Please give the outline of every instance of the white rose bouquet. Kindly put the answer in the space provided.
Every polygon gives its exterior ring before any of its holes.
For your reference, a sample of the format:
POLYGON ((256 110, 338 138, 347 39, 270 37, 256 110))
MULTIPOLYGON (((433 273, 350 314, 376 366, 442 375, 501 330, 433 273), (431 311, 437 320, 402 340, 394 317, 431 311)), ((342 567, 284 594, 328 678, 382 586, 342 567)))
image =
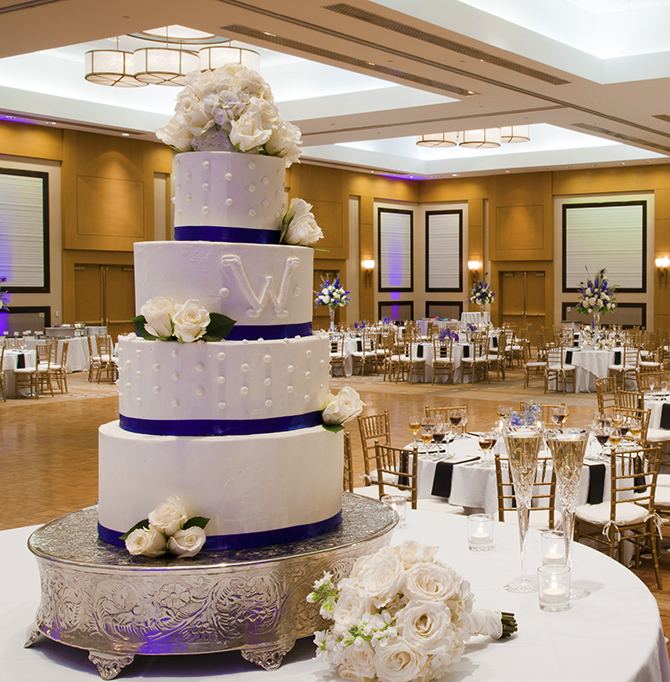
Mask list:
POLYGON ((222 314, 209 312, 201 306, 197 300, 191 298, 182 304, 177 304, 172 298, 154 297, 145 303, 141 308, 139 316, 133 318, 137 334, 146 340, 176 341, 183 343, 190 343, 198 340, 207 341, 218 341, 227 337, 236 322, 222 314))
POLYGON ((349 291, 345 291, 341 285, 338 276, 332 284, 327 279, 323 284, 322 289, 318 291, 315 303, 315 307, 319 305, 327 306, 332 310, 346 306, 350 301, 349 291))
POLYGON ((473 609, 474 598, 470 591, 470 585, 458 573, 435 558, 436 548, 409 541, 399 546, 384 548, 375 554, 357 559, 349 577, 334 585, 330 572, 316 582, 306 601, 319 604, 321 615, 335 622, 329 629, 315 633, 317 655, 334 668, 342 678, 362 682, 409 682, 415 680, 426 682, 443 677, 453 665, 459 662, 465 643, 471 635, 484 634, 496 639, 510 637, 517 629, 513 614, 473 609))
POLYGON ((282 230, 280 242, 293 245, 297 245, 310 246, 324 237, 321 229, 316 222, 314 215, 311 213, 312 205, 299 198, 293 198, 288 209, 283 218, 282 223, 282 230))
POLYGON ((194 557, 205 544, 206 536, 204 529, 210 519, 203 517, 188 517, 182 501, 176 496, 170 496, 150 513, 147 519, 142 520, 121 537, 125 542, 129 554, 156 557, 163 556, 167 551, 181 558, 194 557))
POLYGON ((160 140, 180 151, 226 151, 275 156, 285 159, 287 167, 298 160, 300 155, 301 133, 297 127, 281 119, 269 86, 257 72, 238 64, 229 64, 212 71, 193 71, 185 77, 186 88, 178 95, 174 118, 166 125, 157 129, 156 134, 160 140))
POLYGON ((348 386, 344 386, 336 396, 332 394, 328 394, 326 398, 326 403, 322 412, 324 427, 328 430, 335 432, 342 430, 345 422, 359 415, 362 411, 365 404, 361 401, 360 396, 354 389, 348 386))
POLYGON ((480 280, 474 284, 469 297, 469 302, 483 305, 492 303, 495 296, 495 294, 488 283, 483 280, 480 280))
POLYGON ((596 313, 601 314, 612 312, 617 306, 614 293, 618 287, 609 284, 605 276, 605 269, 601 269, 594 279, 588 278, 586 283, 581 283, 579 288, 580 296, 576 307, 578 312, 588 314, 596 313))

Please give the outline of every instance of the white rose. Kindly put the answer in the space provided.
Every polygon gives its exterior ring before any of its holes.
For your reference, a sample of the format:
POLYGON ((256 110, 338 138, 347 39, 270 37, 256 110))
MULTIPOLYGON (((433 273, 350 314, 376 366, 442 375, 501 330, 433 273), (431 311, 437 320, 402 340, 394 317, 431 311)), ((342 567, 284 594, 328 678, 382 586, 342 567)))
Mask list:
POLYGON ((395 553, 399 556, 405 568, 406 569, 415 564, 419 563, 432 562, 434 558, 438 548, 421 544, 413 540, 409 540, 404 542, 400 545, 393 548, 395 553))
POLYGON ((337 669, 339 676, 343 679, 355 682, 371 682, 375 679, 376 673, 374 661, 375 652, 368 642, 361 646, 349 646, 344 650, 342 660, 337 669))
POLYGON ((349 386, 344 386, 334 398, 330 395, 330 399, 324 408, 322 416, 325 424, 334 425, 342 424, 351 419, 359 415, 362 411, 364 404, 361 400, 359 394, 349 386))
POLYGON ((241 151, 245 152, 261 146, 267 142, 271 134, 271 130, 264 129, 260 116, 257 112, 245 112, 237 121, 233 121, 230 133, 230 140, 233 145, 241 151))
POLYGON ((169 538, 167 546, 169 551, 177 556, 185 558, 195 556, 205 544, 206 536, 205 532, 201 527, 193 526, 185 530, 184 529, 178 530, 169 538))
POLYGON ((201 307, 198 301, 190 299, 180 306, 177 304, 175 313, 173 317, 174 330, 174 334, 180 342, 189 343, 195 341, 205 334, 206 329, 210 322, 210 316, 208 311, 201 307))
POLYGON ((403 638, 398 638, 383 647, 377 649, 375 657, 375 668, 380 682, 409 682, 423 678, 428 659, 424 651, 413 649, 403 638))
POLYGON ((419 602, 410 601, 408 605, 397 614, 396 626, 399 634, 405 639, 410 646, 420 648, 429 654, 441 646, 445 646, 449 649, 454 638, 454 634, 451 622, 451 610, 443 603, 431 601, 419 602))
POLYGON ((200 99, 211 93, 216 93, 221 87, 230 88, 230 80, 226 74, 219 71, 204 70, 206 71, 193 71, 188 73, 184 78, 185 88, 178 96, 178 102, 191 97, 193 98, 200 99))
POLYGON ((350 579, 345 579, 339 583, 340 594, 332 614, 332 618, 337 624, 346 628, 354 622, 360 621, 366 613, 372 612, 372 601, 369 595, 361 589, 350 579))
POLYGON ((252 97, 249 103, 248 111, 253 112, 257 112, 265 128, 272 128, 274 124, 278 122, 279 118, 279 112, 277 107, 272 100, 270 101, 256 97, 252 97))
POLYGON ((390 553, 382 553, 374 556, 364 572, 357 577, 358 586, 371 597, 374 605, 379 608, 383 606, 399 592, 403 589, 406 579, 405 572, 398 557, 390 553))
POLYGON ((169 123, 156 129, 156 135, 162 142, 181 151, 188 151, 191 147, 192 134, 188 130, 186 123, 181 118, 176 116, 169 123))
POLYGON ((180 499, 176 496, 170 496, 153 511, 149 515, 149 523, 156 528, 168 536, 172 535, 181 528, 188 519, 184 506, 180 499))
POLYGON ((145 328, 148 333, 159 338, 166 339, 172 336, 172 316, 175 312, 175 302, 172 298, 158 297, 154 297, 148 301, 141 307, 140 312, 146 321, 145 328))
POLYGON ((283 122, 274 129, 264 149, 271 155, 278 156, 285 159, 287 167, 293 163, 298 161, 301 151, 299 147, 301 143, 301 132, 297 127, 288 122, 283 122))
POLYGON ((154 557, 162 556, 166 550, 166 538, 156 527, 151 527, 148 529, 142 528, 134 530, 125 540, 126 548, 131 555, 140 555, 154 557))
POLYGON ((420 563, 413 566, 407 570, 407 578, 405 588, 405 594, 410 600, 423 601, 446 601, 457 593, 462 579, 452 568, 433 563, 420 563))
POLYGON ((237 92, 247 93, 249 97, 255 96, 273 101, 271 90, 268 84, 259 73, 247 67, 236 65, 227 65, 225 68, 227 72, 233 74, 234 81, 233 90, 237 92))
POLYGON ((288 244, 308 246, 316 242, 323 237, 323 233, 317 223, 314 216, 311 212, 312 205, 301 199, 293 198, 286 215, 289 219, 284 238, 284 242, 288 244))
POLYGON ((195 136, 199 136, 208 129, 215 123, 210 111, 204 106, 203 101, 188 99, 177 105, 177 112, 182 115, 190 133, 195 136))

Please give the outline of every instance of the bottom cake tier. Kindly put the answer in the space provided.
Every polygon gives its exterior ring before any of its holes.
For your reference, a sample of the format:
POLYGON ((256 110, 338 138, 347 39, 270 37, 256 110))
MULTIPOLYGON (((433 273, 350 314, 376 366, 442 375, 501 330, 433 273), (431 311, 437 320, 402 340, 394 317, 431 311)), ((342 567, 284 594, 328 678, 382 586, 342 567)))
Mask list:
POLYGON ((116 420, 99 428, 99 536, 108 543, 122 545, 120 537, 169 496, 177 495, 185 505, 188 516, 208 517, 206 549, 240 549, 294 541, 316 536, 340 524, 343 462, 343 437, 319 427, 250 436, 175 437, 138 434, 124 431, 116 420))

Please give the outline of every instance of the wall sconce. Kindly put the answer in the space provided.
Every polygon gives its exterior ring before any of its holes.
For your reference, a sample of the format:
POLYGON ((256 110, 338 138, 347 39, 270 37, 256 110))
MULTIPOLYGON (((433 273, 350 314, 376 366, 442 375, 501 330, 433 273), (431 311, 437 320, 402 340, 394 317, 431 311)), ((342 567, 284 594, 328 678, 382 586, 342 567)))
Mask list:
POLYGON ((655 260, 655 264, 658 270, 659 274, 659 279, 667 278, 668 273, 667 269, 670 264, 670 259, 667 257, 662 257, 655 260))
POLYGON ((364 271, 365 283, 372 285, 372 275, 375 265, 375 261, 372 259, 366 259, 362 261, 362 267, 364 271))
POLYGON ((468 261, 468 268, 472 276, 472 279, 474 283, 478 278, 478 270, 483 264, 476 260, 471 260, 473 261, 468 261))

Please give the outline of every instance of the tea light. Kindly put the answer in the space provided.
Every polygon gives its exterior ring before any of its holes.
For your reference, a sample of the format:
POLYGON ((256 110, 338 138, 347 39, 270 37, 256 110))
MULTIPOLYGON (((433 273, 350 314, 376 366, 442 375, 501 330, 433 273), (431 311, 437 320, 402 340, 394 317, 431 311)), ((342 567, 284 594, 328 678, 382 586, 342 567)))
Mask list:
POLYGON ((566 565, 565 544, 565 539, 563 531, 546 531, 541 534, 542 565, 566 565))
POLYGON ((570 570, 567 566, 551 565, 544 565, 538 568, 538 589, 539 605, 541 610, 552 612, 562 611, 570 608, 570 570))
POLYGON ((546 603, 557 604, 564 603, 566 596, 566 589, 560 586, 556 583, 552 583, 550 587, 545 588, 542 592, 542 600, 546 603))
POLYGON ((488 551, 493 549, 493 519, 492 515, 486 514, 473 514, 468 517, 468 539, 469 549, 473 551, 488 551))

